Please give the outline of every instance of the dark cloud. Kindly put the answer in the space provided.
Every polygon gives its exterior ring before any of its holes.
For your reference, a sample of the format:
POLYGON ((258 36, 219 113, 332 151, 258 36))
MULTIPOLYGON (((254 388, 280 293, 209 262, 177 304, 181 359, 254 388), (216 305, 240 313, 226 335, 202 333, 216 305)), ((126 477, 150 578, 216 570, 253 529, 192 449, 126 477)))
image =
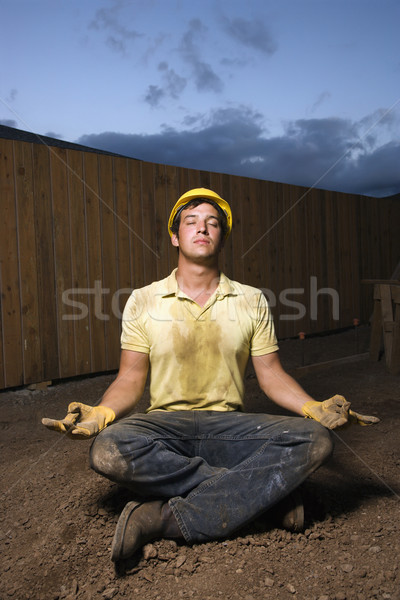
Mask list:
POLYGON ((186 64, 190 67, 193 80, 198 91, 212 91, 218 93, 223 90, 223 83, 221 79, 215 72, 209 63, 204 62, 201 58, 201 53, 196 40, 204 41, 206 35, 207 29, 198 18, 190 21, 188 30, 183 34, 179 49, 180 55, 186 64))
POLYGON ((0 119, 0 125, 3 125, 9 127, 17 128, 18 126, 18 125, 17 121, 10 119, 0 119))
POLYGON ((254 18, 250 20, 238 17, 232 19, 224 18, 222 22, 227 33, 235 40, 249 48, 259 51, 268 55, 272 55, 277 49, 277 44, 273 38, 266 25, 261 19, 254 18))
POLYGON ((150 85, 145 96, 145 102, 149 104, 150 106, 155 107, 159 105, 161 100, 166 95, 164 91, 158 86, 154 85, 150 85))
POLYGON ((7 101, 11 103, 15 101, 18 94, 18 90, 14 88, 12 89, 11 89, 6 99, 7 101))
POLYGON ((97 10, 94 18, 88 27, 91 29, 108 32, 106 43, 115 51, 122 54, 126 54, 127 48, 127 43, 135 40, 143 35, 132 29, 127 28, 119 19, 119 11, 125 4, 119 0, 115 0, 110 8, 102 8, 97 10))
POLYGON ((152 162, 238 175, 311 187, 316 187, 366 195, 385 196, 400 192, 400 143, 395 141, 379 144, 381 122, 376 123, 373 128, 364 132, 364 123, 337 118, 321 119, 302 119, 287 124, 284 132, 281 136, 269 137, 264 128, 262 115, 244 107, 233 109, 221 109, 206 117, 192 118, 191 129, 180 131, 168 128, 157 134, 147 135, 106 133, 82 136, 77 143, 152 162))
POLYGON ((177 100, 185 88, 187 83, 186 79, 178 75, 173 69, 169 68, 168 64, 164 61, 158 65, 158 69, 162 75, 162 79, 163 83, 162 87, 155 85, 150 85, 145 96, 145 101, 153 107, 153 108, 158 106, 163 98, 168 97, 177 100))
POLYGON ((331 93, 327 91, 325 91, 321 93, 313 104, 311 108, 310 112, 313 113, 326 101, 331 97, 331 93))

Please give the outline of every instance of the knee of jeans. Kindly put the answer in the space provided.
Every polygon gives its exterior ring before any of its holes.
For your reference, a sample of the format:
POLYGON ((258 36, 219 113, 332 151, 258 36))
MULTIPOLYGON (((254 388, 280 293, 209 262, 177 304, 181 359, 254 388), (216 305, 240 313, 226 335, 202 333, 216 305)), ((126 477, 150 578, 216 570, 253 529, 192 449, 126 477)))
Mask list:
POLYGON ((128 469, 126 461, 122 455, 117 444, 114 439, 106 434, 106 432, 103 432, 95 438, 90 450, 90 465, 93 470, 102 475, 110 479, 118 481, 123 479, 128 469))
POLYGON ((313 441, 312 455, 314 460, 317 465, 324 463, 331 455, 333 451, 333 441, 331 432, 327 429, 319 424, 315 424, 319 426, 315 430, 312 437, 313 441))

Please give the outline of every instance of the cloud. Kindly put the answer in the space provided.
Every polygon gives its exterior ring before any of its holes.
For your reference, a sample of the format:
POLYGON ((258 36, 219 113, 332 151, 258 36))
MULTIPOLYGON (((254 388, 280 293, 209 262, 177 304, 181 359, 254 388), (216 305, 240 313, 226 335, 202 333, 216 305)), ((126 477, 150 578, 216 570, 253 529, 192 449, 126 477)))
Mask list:
POLYGON ((325 92, 320 93, 318 97, 314 103, 313 104, 310 110, 311 114, 315 113, 318 108, 327 100, 331 98, 331 93, 327 91, 323 91, 325 92))
POLYGON ((127 52, 127 42, 133 41, 142 36, 143 35, 133 29, 129 29, 119 21, 119 11, 124 7, 124 3, 120 0, 115 0, 112 7, 108 8, 101 8, 96 11, 95 17, 89 25, 89 28, 99 31, 103 30, 109 33, 106 39, 107 45, 114 51, 125 55, 127 52))
POLYGON ((150 85, 147 90, 147 92, 144 98, 145 102, 149 104, 150 106, 155 107, 159 105, 161 100, 166 95, 164 91, 158 86, 154 85, 150 85))
POLYGON ((18 125, 17 121, 10 119, 0 119, 0 125, 3 125, 9 127, 17 128, 18 126, 18 125))
POLYGON ((247 107, 242 106, 235 108, 219 109, 207 115, 192 117, 189 128, 180 131, 170 128, 153 135, 122 134, 110 132, 82 136, 77 142, 93 147, 114 152, 146 161, 237 175, 304 186, 330 189, 344 192, 378 196, 385 196, 400 192, 400 142, 392 140, 383 144, 379 142, 382 123, 378 122, 366 136, 364 120, 369 121, 368 117, 359 122, 337 118, 295 120, 286 124, 282 135, 269 137, 264 126, 263 116, 247 107))
POLYGON ((18 90, 14 88, 12 89, 11 89, 6 99, 7 101, 7 102, 11 103, 15 101, 18 94, 18 90))
POLYGON ((254 18, 250 20, 238 17, 233 19, 225 18, 223 20, 223 24, 226 31, 233 39, 245 46, 256 50, 268 55, 272 55, 277 49, 277 44, 273 38, 266 25, 261 19, 254 18))
POLYGON ((155 85, 150 85, 144 98, 147 103, 154 108, 158 106, 163 98, 168 97, 177 100, 185 88, 187 83, 186 79, 180 76, 163 61, 158 66, 158 70, 162 73, 163 87, 155 85))
POLYGON ((196 42, 197 39, 204 39, 206 35, 207 29, 199 19, 191 19, 188 30, 183 34, 179 48, 179 52, 181 57, 191 70, 193 80, 198 91, 210 91, 218 93, 222 91, 224 86, 222 80, 215 72, 210 64, 203 61, 200 57, 200 52, 196 42))

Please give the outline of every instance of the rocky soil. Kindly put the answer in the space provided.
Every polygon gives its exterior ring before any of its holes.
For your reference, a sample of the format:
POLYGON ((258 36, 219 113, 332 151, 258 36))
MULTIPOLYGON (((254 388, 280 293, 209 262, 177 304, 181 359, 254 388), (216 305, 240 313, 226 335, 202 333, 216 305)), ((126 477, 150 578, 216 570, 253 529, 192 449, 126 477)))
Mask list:
MULTIPOLYGON (((281 345, 282 360, 287 368, 294 371, 301 384, 317 399, 322 400, 336 393, 344 394, 358 411, 380 416, 382 422, 372 427, 352 427, 335 434, 336 447, 334 457, 304 484, 306 527, 304 533, 290 533, 274 527, 267 518, 259 520, 230 540, 191 546, 164 540, 148 545, 131 563, 125 577, 116 576, 110 558, 110 546, 118 516, 129 496, 127 492, 92 472, 87 464, 90 441, 74 441, 45 429, 40 422, 42 416, 63 417, 68 401, 77 400, 90 404, 96 403, 114 376, 107 375, 57 382, 43 391, 23 389, 0 392, 1 462, 0 544, 1 556, 0 600, 107 600, 111 599, 172 600, 187 598, 195 600, 264 600, 268 599, 341 600, 400 599, 399 549, 400 531, 400 396, 399 377, 388 373, 384 360, 374 364, 363 356, 344 363, 326 364, 319 368, 301 369, 296 368, 366 352, 368 348, 369 327, 361 327, 354 331, 309 339, 284 341, 281 345)), ((255 412, 279 412, 258 389, 253 373, 249 368, 247 379, 247 410, 255 412)), ((146 394, 138 410, 146 408, 146 394)))

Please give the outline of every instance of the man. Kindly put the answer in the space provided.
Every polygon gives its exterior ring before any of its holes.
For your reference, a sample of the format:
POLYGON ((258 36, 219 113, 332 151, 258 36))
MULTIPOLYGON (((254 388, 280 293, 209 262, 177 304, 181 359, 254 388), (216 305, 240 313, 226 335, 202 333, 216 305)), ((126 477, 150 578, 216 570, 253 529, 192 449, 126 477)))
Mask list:
MULTIPOLYGON (((199 188, 184 193, 171 211, 168 227, 172 243, 178 250, 178 266, 169 277, 133 292, 124 309, 121 343, 122 348, 119 374, 95 408, 72 402, 64 421, 43 419, 45 425, 76 438, 96 436, 91 449, 91 465, 95 471, 133 491, 135 501, 128 502, 119 519, 112 546, 111 558, 116 563, 127 558, 149 541, 163 537, 182 538, 191 544, 226 537, 285 499, 331 454, 332 444, 329 430, 350 422, 368 424, 379 420, 374 417, 365 417, 350 410, 350 404, 340 395, 323 402, 316 402, 282 369, 272 320, 266 300, 259 290, 230 280, 219 270, 218 257, 232 226, 231 210, 227 202, 211 190, 199 188), (260 387, 272 401, 302 417, 287 417, 243 413, 244 375, 250 355, 260 387), (131 414, 143 391, 150 366, 150 406, 146 414, 131 414)), ((294 529, 303 527, 300 507, 291 523, 294 529)))

